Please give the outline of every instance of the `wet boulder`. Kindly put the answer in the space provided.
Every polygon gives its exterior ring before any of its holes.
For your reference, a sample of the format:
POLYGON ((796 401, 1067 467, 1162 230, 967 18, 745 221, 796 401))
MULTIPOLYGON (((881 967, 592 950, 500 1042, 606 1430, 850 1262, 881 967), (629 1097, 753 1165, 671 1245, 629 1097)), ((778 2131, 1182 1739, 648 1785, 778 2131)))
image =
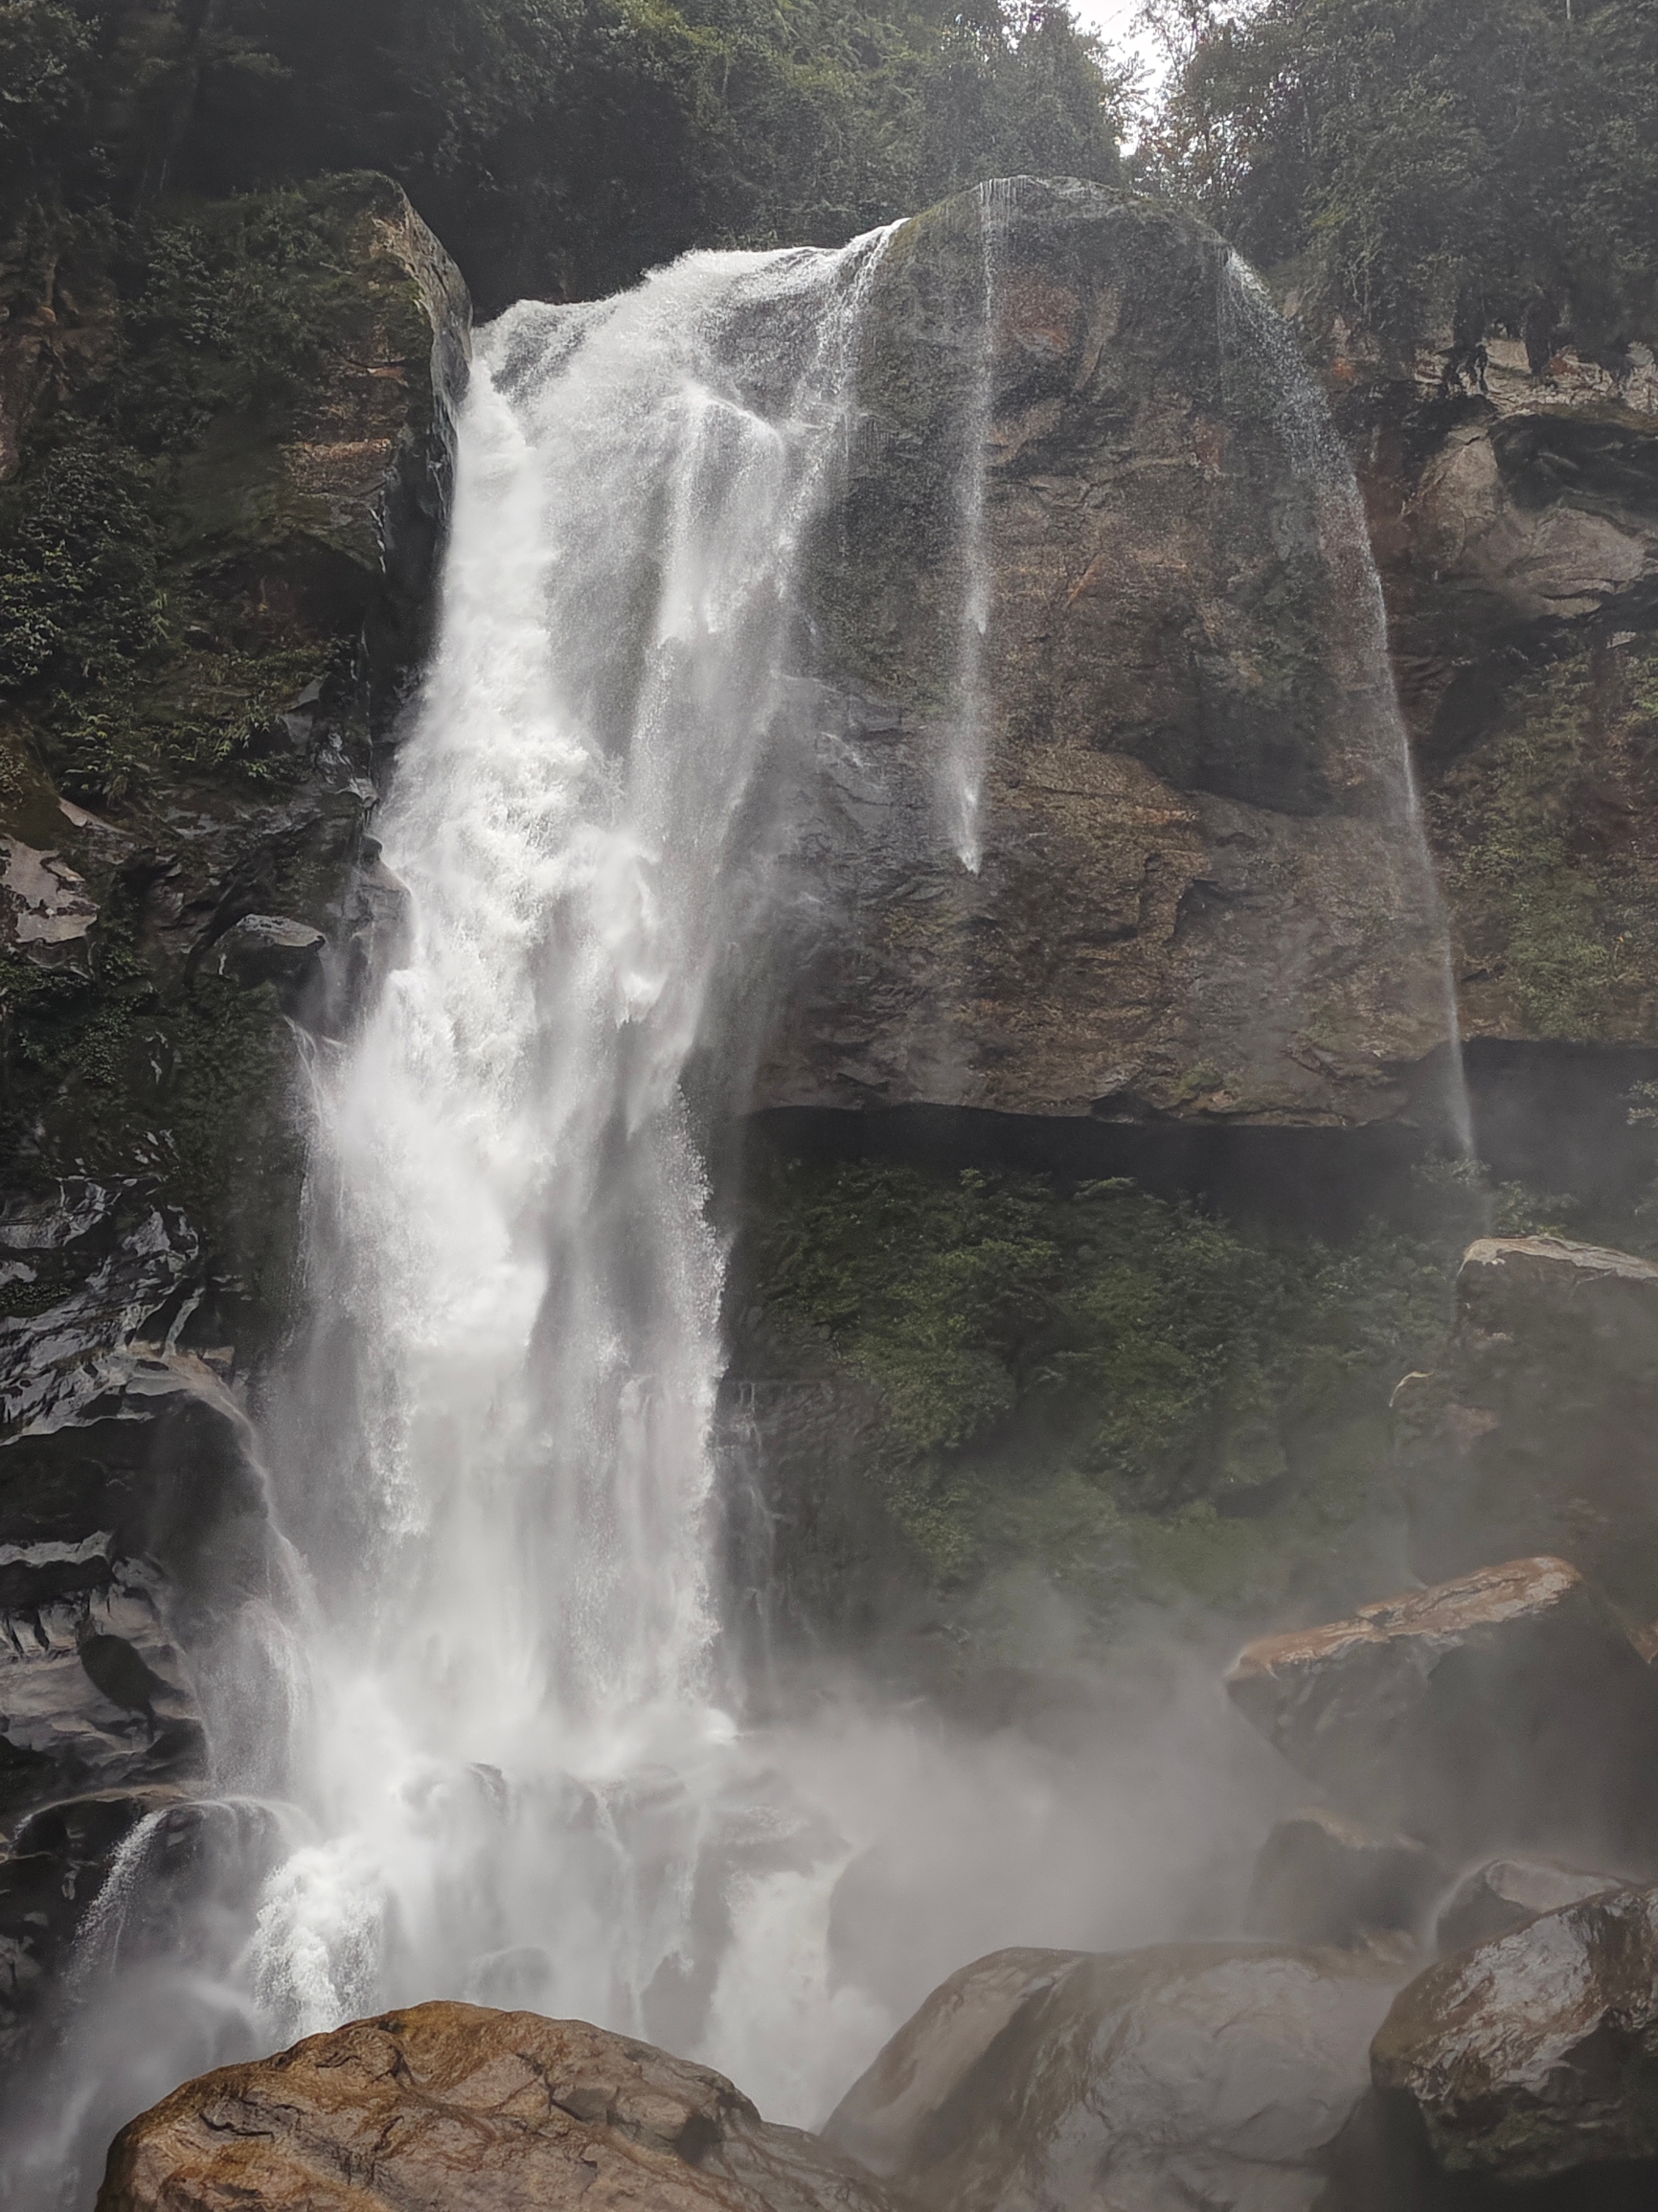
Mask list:
POLYGON ((1542 1915, 1514 1931, 1439 1962, 1401 1992, 1375 2038, 1372 2065, 1397 2174, 1414 2174, 1415 2201, 1449 2203, 1536 2202, 1555 2212, 1601 2212, 1658 2201, 1658 1890, 1627 1888, 1542 1915))
POLYGON ((1441 1955, 1493 1940, 1520 1927, 1538 1915, 1624 1887, 1624 1878, 1614 1874, 1573 1869, 1549 1860, 1508 1857, 1492 1860, 1466 1873, 1441 1907, 1435 1923, 1436 1947, 1441 1955))
POLYGON ((1021 1951, 993 1954, 951 1977, 891 2041, 827 2123, 826 2140, 862 2158, 926 2212, 1013 2212, 1013 2207, 1108 2205, 1128 2212, 1307 2212, 1328 2187, 1337 2141, 1367 2089, 1369 2047, 1401 1976, 1375 1958, 1312 1948, 1212 1943, 1170 1945, 1115 1956, 1021 1951))
POLYGON ((1641 1620, 1658 1608, 1658 1264, 1620 1251, 1548 1237, 1481 1239, 1467 1249, 1457 1277, 1457 1318, 1444 1357, 1433 1375, 1409 1377, 1395 1395, 1396 1421, 1405 1476, 1413 1566, 1430 1582, 1466 1572, 1494 1557, 1548 1553, 1567 1560, 1641 1620))
POLYGON ((877 2182, 808 2133, 762 2122, 754 2107, 718 2074, 584 2024, 440 2001, 357 2022, 255 2064, 227 2067, 186 2086, 125 2128, 112 2146, 97 2212, 217 2212, 230 2203, 307 2206, 307 2212, 352 2212, 388 2203, 402 2212, 551 2212, 580 2200, 647 2212, 886 2212, 888 2201, 877 2182))
POLYGON ((291 986, 301 983, 315 969, 328 941, 322 931, 285 917, 253 913, 240 918, 216 941, 207 959, 211 972, 249 989, 266 983, 291 986))
POLYGON ((1246 1647, 1227 1677, 1232 1699, 1292 1764, 1362 1819, 1397 1826, 1454 1859, 1525 1846, 1645 1868, 1658 1857, 1658 1683, 1612 1612, 1571 1566, 1556 1558, 1518 1560, 1361 1608, 1348 1620, 1260 1639, 1246 1647))
POLYGON ((1246 1916, 1251 1932, 1280 1940, 1352 1947, 1389 1936, 1410 1938, 1420 1927, 1434 1893, 1443 1885, 1444 1872, 1440 1861, 1420 1842, 1397 1835, 1377 1836, 1326 1808, 1306 1808, 1275 1826, 1257 1858, 1246 1916))

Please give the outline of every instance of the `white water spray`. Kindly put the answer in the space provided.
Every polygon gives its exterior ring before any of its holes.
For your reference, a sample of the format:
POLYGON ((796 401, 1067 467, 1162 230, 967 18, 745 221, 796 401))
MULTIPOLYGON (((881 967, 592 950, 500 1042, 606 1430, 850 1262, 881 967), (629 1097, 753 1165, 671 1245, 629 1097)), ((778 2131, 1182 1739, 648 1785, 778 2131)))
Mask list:
POLYGON ((267 1889, 250 1962, 260 1998, 282 2030, 308 2030, 405 1996, 532 1989, 542 2006, 693 2038, 713 1968, 698 1868, 793 1820, 725 1749, 735 1731, 715 1699, 708 1525, 722 1265, 681 1079, 765 905, 764 859, 744 810, 785 725, 798 551, 844 453, 857 314, 885 233, 836 253, 693 257, 600 308, 515 308, 486 334, 466 422, 439 654, 384 823, 385 856, 412 893, 412 945, 358 1041, 318 1083, 323 1325, 351 1332, 349 1403, 329 1409, 333 1459, 320 1521, 345 1511, 355 1557, 338 1606, 322 1558, 316 1713, 296 1763, 324 1839, 289 1860, 267 1889))
POLYGON ((940 769, 940 810, 946 840, 968 874, 978 875, 982 862, 984 785, 988 759, 990 701, 986 664, 993 604, 993 578, 987 513, 995 391, 1000 274, 1008 226, 1015 206, 1016 181, 1004 179, 983 183, 971 197, 977 217, 982 272, 980 344, 963 432, 963 455, 957 480, 957 521, 962 585, 958 629, 953 719, 940 769))

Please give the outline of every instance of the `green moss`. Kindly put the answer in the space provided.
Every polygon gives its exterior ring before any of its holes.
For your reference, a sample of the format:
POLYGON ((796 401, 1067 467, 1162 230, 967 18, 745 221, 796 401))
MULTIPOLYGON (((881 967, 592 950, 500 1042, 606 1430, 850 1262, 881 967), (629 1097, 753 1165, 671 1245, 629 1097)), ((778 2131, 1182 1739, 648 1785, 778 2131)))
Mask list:
POLYGON ((1448 855, 1450 895, 1476 981, 1494 977, 1522 1029, 1542 1038, 1618 1038, 1645 1034, 1644 1005, 1658 952, 1658 915, 1624 826, 1636 811, 1652 804, 1649 726, 1658 710, 1658 650, 1629 653, 1610 674, 1584 654, 1515 688, 1505 702, 1499 728, 1444 781, 1435 804, 1437 839, 1448 855))
POLYGON ((1065 1188, 1041 1175, 945 1174, 869 1163, 837 1167, 780 1165, 759 1191, 740 1277, 781 1341, 813 1347, 876 1396, 884 1425, 864 1475, 939 1582, 962 1585, 1027 1563, 1097 1612, 1127 1594, 1184 1594, 1242 1608, 1297 1574, 1338 1560, 1353 1524, 1387 1510, 1392 1482, 1387 1397, 1402 1373, 1430 1362, 1449 1315, 1451 1275, 1465 1240, 1484 1225, 1483 1201, 1469 1177, 1439 1174, 1422 1202, 1431 1229, 1374 1227, 1339 1249, 1311 1238, 1253 1234, 1119 1180, 1065 1188))

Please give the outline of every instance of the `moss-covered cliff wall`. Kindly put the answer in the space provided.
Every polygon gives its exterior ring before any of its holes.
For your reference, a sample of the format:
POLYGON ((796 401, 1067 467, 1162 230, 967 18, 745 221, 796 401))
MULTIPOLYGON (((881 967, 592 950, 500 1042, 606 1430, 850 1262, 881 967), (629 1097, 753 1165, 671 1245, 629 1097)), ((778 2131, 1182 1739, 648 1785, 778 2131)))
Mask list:
POLYGON ((368 173, 217 201, 160 193, 122 211, 36 174, 9 198, 0 266, 0 1818, 14 1845, 0 1870, 0 2047, 14 2053, 37 2026, 59 1962, 134 1822, 181 1801, 205 1771, 218 1637, 238 1601, 269 1589, 276 1569, 253 1428, 261 1377, 296 1312, 305 1062, 347 1015, 377 935, 397 925, 397 896, 366 832, 382 749, 421 653, 468 334, 465 286, 397 185, 368 173))

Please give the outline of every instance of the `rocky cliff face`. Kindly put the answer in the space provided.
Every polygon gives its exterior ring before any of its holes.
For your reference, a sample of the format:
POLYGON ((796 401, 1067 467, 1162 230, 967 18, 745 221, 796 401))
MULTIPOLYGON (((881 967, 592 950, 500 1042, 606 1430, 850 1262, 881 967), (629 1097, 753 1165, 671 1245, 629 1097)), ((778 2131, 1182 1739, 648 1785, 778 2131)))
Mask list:
POLYGON ((1566 352, 1533 372, 1521 342, 1493 339, 1474 358, 1447 347, 1420 357, 1412 383, 1379 378, 1361 358, 1334 363, 1343 419, 1361 474, 1387 595, 1399 681, 1424 779, 1429 820, 1452 911, 1462 1021, 1468 1037, 1651 1043, 1658 1008, 1658 378, 1649 346, 1635 343, 1610 367, 1566 352))
POLYGON ((0 336, 7 695, 0 706, 0 990, 5 1164, 0 1226, 0 1823, 13 1845, 0 1865, 0 2047, 15 2051, 91 1901, 140 1823, 161 1831, 203 1770, 217 1646, 276 1573, 248 1395, 289 1313, 302 1153, 292 1098, 308 1038, 341 1019, 398 897, 366 834, 377 756, 420 648, 467 339, 466 290, 398 190, 370 176, 261 200, 179 205, 148 226, 139 278, 64 217, 60 253, 11 240, 11 314, 0 336))
POLYGON ((811 584, 822 685, 803 704, 817 732, 814 773, 792 806, 806 878, 785 1015, 760 1079, 761 1104, 867 1106, 924 1101, 1039 1114, 1358 1124, 1408 1110, 1397 1072, 1441 1043, 1447 1028, 1433 895, 1421 865, 1357 513, 1320 408, 1272 314, 1211 232, 1163 208, 1095 188, 1024 181, 947 204, 897 232, 872 281, 857 373, 860 421, 844 496, 822 530, 811 584))

